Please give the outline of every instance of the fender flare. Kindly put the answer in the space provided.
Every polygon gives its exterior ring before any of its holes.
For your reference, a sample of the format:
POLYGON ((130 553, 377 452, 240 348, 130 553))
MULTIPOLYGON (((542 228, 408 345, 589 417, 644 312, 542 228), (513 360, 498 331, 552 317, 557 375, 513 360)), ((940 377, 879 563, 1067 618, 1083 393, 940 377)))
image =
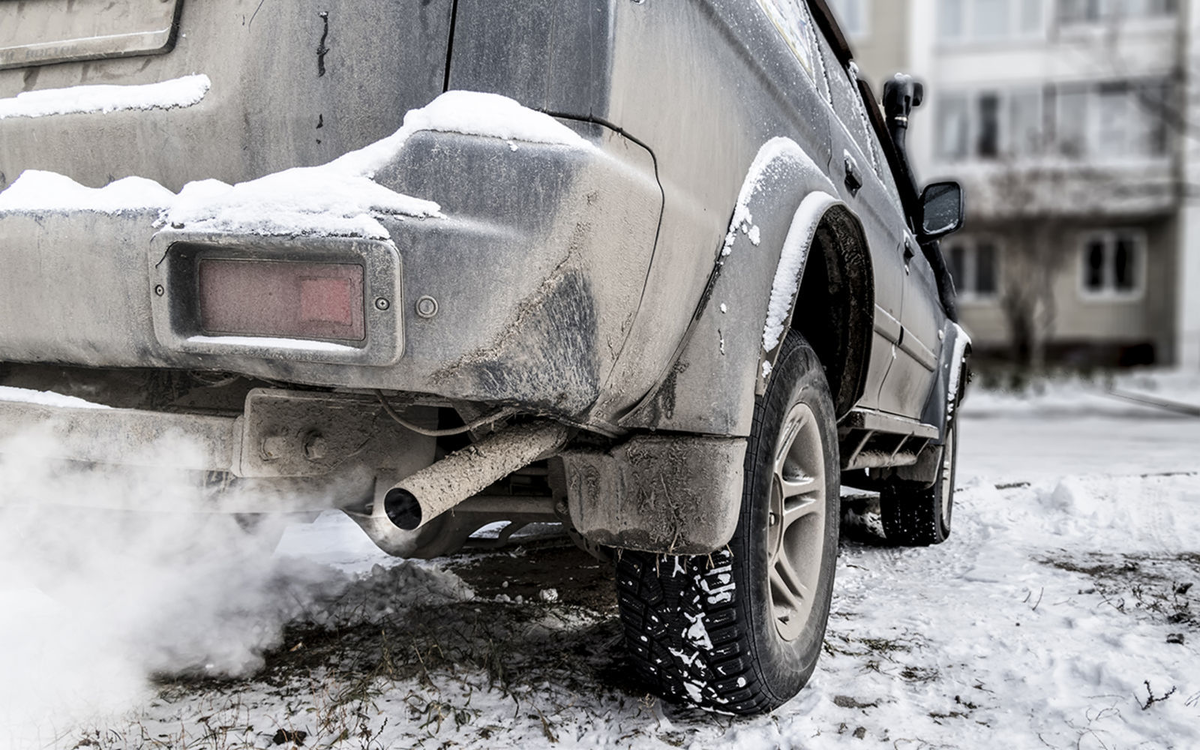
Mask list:
MULTIPOLYGON (((778 339, 766 347, 777 332, 779 340, 791 321, 813 241, 831 211, 841 213, 844 225, 861 228, 824 171, 792 139, 775 138, 762 145, 743 183, 726 238, 717 255, 705 293, 667 371, 644 399, 619 421, 622 427, 737 436, 749 436, 756 394, 761 393, 778 352, 778 339)), ((865 243, 857 261, 867 263, 866 278, 871 279, 865 243)), ((836 402, 840 385, 831 383, 836 402)))
POLYGON ((957 407, 964 395, 966 369, 971 350, 972 340, 968 333, 956 322, 947 320, 941 333, 943 341, 939 365, 939 372, 942 377, 937 378, 922 415, 923 422, 940 426, 943 437, 957 407))

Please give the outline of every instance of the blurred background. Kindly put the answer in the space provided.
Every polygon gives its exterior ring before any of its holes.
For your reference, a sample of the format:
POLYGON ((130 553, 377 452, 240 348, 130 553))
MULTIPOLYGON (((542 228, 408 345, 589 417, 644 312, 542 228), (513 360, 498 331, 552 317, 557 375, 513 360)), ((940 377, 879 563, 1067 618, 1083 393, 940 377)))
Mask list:
POLYGON ((856 53, 859 67, 878 95, 885 80, 900 70, 926 82, 925 104, 914 113, 909 139, 920 182, 955 177, 967 187, 968 219, 965 229, 942 243, 958 287, 961 321, 973 336, 976 368, 991 374, 1064 370, 1079 371, 1152 365, 1200 372, 1200 3, 1195 0, 830 0, 856 53))

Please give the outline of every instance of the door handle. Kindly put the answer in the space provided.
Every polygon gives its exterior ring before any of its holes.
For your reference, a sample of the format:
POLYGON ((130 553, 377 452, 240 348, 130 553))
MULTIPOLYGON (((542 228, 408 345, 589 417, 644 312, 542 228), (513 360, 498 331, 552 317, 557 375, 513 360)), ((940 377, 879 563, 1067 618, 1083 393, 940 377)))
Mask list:
POLYGON ((862 176, 856 160, 852 157, 848 151, 844 155, 844 168, 845 174, 844 181, 852 196, 856 196, 863 185, 862 176))
POLYGON ((915 255, 915 251, 910 240, 906 239, 904 243, 903 256, 904 269, 906 273, 910 273, 910 263, 915 255))

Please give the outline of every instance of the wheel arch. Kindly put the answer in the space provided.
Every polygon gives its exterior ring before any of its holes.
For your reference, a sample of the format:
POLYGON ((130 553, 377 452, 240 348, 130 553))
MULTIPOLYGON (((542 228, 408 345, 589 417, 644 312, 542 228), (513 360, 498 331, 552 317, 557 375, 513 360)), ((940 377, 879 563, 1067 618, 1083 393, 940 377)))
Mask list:
MULTIPOLYGON (((837 201, 826 206, 815 226, 800 279, 789 305, 783 328, 794 330, 804 336, 819 358, 825 371, 838 418, 849 412, 864 394, 872 342, 874 295, 873 270, 864 231, 860 222, 844 203, 837 201)), ((768 351, 770 329, 764 331, 764 360, 774 365, 780 349, 778 344, 768 351)), ((766 386, 760 370, 759 393, 766 386)))
POLYGON ((654 387, 619 423, 626 428, 744 436, 750 433, 755 397, 763 392, 785 331, 791 326, 818 344, 814 346, 827 372, 839 416, 852 407, 862 393, 870 351, 874 294, 873 275, 864 232, 856 216, 841 200, 828 176, 794 141, 778 137, 764 144, 745 179, 723 246, 719 248, 710 279, 691 324, 668 368, 654 387), (816 314, 821 308, 838 310, 831 327, 829 318, 816 314), (820 257, 819 270, 809 277, 809 257, 820 257), (820 288, 822 282, 834 282, 834 289, 820 288))

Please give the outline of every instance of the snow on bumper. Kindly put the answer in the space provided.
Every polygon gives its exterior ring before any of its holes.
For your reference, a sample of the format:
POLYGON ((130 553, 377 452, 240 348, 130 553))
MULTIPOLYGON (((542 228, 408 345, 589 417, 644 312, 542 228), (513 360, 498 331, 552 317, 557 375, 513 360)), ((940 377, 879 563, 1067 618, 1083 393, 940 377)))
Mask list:
POLYGON ((453 398, 512 402, 576 417, 595 402, 636 312, 653 248, 662 199, 649 152, 601 126, 577 122, 574 129, 499 96, 453 92, 410 114, 396 135, 320 167, 295 169, 232 187, 211 181, 190 184, 177 196, 149 181, 127 178, 97 191, 45 173, 28 173, 0 196, 0 260, 7 270, 0 282, 0 361, 68 363, 97 367, 158 367, 212 369, 321 385, 427 392, 453 398), (187 288, 194 280, 180 264, 206 256, 250 261, 315 260, 364 266, 365 338, 354 342, 218 335, 198 327, 187 288))

